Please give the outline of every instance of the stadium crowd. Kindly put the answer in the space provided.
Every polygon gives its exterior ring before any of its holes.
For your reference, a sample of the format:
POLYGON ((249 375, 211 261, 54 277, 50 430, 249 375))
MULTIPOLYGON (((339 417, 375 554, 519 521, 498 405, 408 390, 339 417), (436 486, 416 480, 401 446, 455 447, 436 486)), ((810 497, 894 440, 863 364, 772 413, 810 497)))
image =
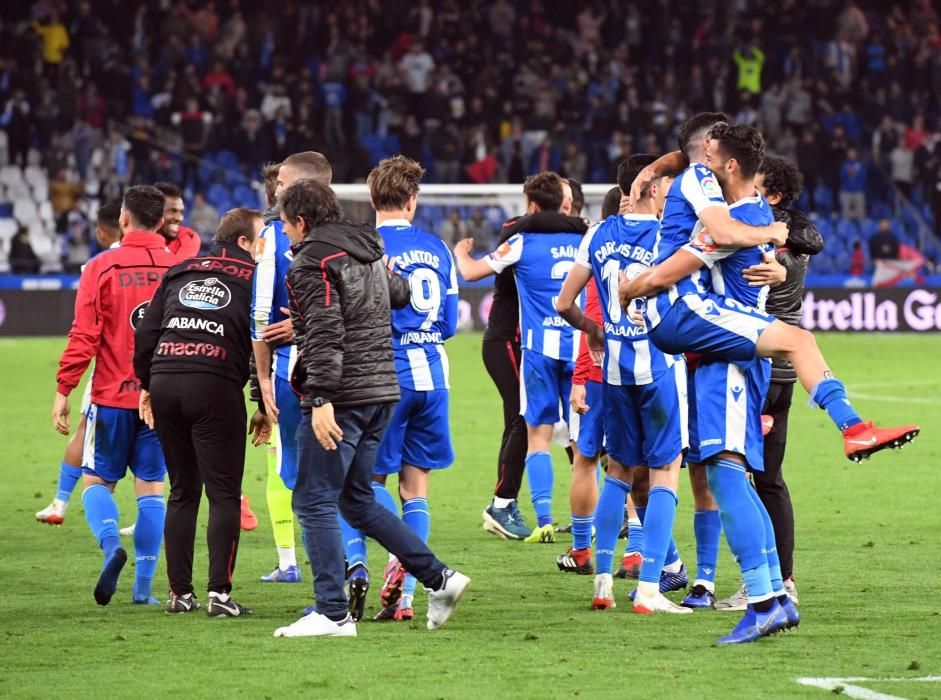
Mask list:
MULTIPOLYGON (((941 77, 938 13, 931 0, 899 2, 836 0, 765 2, 656 2, 647 7, 605 0, 567 4, 525 0, 474 1, 426 0, 406 6, 366 0, 335 6, 287 2, 271 8, 233 0, 143 2, 46 0, 7 4, 0 12, 0 117, 10 162, 25 165, 30 147, 37 149, 51 180, 57 227, 75 249, 66 258, 80 263, 89 242, 83 195, 108 200, 131 185, 167 179, 181 183, 191 199, 215 182, 236 183, 254 177, 262 164, 311 147, 329 156, 338 182, 361 181, 380 159, 398 151, 428 165, 430 182, 521 182, 526 176, 549 168, 581 182, 613 182, 617 164, 633 152, 663 152, 674 142, 677 125, 697 111, 716 108, 763 130, 772 151, 797 161, 805 176, 808 207, 852 219, 886 216, 888 181, 923 205, 925 215, 941 221, 941 143, 938 120, 941 77)), ((197 222, 208 244, 220 206, 202 201, 197 222)))

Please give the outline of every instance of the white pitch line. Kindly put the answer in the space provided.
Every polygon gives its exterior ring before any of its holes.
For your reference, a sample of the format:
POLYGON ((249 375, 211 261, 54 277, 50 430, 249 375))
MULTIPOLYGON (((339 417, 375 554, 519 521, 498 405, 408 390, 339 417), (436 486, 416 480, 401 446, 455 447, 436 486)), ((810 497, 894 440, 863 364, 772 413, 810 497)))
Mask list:
POLYGON ((878 394, 869 394, 857 392, 851 389, 848 393, 850 398, 855 399, 896 403, 904 403, 934 405, 941 405, 941 399, 935 398, 910 397, 878 394))
POLYGON ((941 676, 921 676, 923 677, 903 678, 833 677, 804 677, 796 679, 797 683, 807 686, 815 687, 832 692, 838 687, 842 689, 842 693, 848 697, 857 700, 907 700, 904 697, 882 693, 854 684, 861 682, 941 682, 941 676))

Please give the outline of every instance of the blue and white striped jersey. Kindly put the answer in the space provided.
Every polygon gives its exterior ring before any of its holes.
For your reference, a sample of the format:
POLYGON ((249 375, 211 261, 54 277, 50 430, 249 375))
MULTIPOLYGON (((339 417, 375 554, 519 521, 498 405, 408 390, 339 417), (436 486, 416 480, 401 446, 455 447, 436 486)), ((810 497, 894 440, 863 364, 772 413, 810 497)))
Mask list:
POLYGON ((392 327, 394 359, 400 387, 418 391, 449 390, 449 365, 443 342, 452 336, 457 329, 458 297, 457 272, 449 249, 438 237, 414 226, 404 220, 387 220, 377 229, 383 240, 386 253, 395 272, 407 278, 410 288, 410 305, 392 311, 392 327))
POLYGON ((579 248, 576 263, 591 270, 596 281, 602 308, 606 346, 604 361, 605 383, 612 385, 647 385, 675 364, 675 358, 660 351, 647 338, 646 329, 635 325, 621 307, 618 294, 619 274, 623 270, 626 274, 639 273, 652 264, 660 226, 659 221, 654 215, 631 214, 623 216, 612 216, 589 229, 579 248))
MULTIPOLYGON (((517 284, 520 308, 521 342, 522 347, 553 359, 577 361, 581 331, 574 329, 556 312, 555 305, 565 278, 574 264, 583 236, 577 233, 534 233, 527 232, 513 235, 491 255, 485 258, 496 274, 512 266, 517 284)), ((581 295, 578 304, 583 303, 581 295)))
MULTIPOLYGON (((655 263, 663 262, 685 245, 704 228, 698 217, 702 211, 711 206, 727 207, 721 188, 711 170, 703 164, 693 163, 674 180, 665 199, 661 225, 660 239, 655 252, 655 263)), ((648 321, 654 326, 677 298, 686 294, 702 294, 708 292, 710 288, 707 271, 700 270, 677 282, 673 287, 648 301, 646 308, 648 321)))
MULTIPOLYGON (((734 300, 763 312, 770 287, 751 287, 742 274, 745 269, 754 265, 760 264, 764 253, 774 249, 770 244, 745 248, 719 247, 713 244, 705 231, 701 231, 684 248, 701 259, 709 270, 711 289, 715 294, 734 300)), ((774 222, 774 217, 771 208, 762 196, 757 193, 753 196, 737 201, 729 207, 731 217, 743 223, 755 226, 767 226, 774 222)))
MULTIPOLYGON (((252 317, 251 331, 253 340, 263 340, 262 333, 268 325, 284 320, 287 316, 280 309, 290 307, 286 281, 287 273, 293 259, 290 239, 284 231, 282 222, 278 220, 265 226, 260 235, 261 252, 254 277, 251 313, 252 317)), ((276 348, 273 360, 273 370, 278 377, 289 381, 297 353, 296 345, 290 344, 276 348)))

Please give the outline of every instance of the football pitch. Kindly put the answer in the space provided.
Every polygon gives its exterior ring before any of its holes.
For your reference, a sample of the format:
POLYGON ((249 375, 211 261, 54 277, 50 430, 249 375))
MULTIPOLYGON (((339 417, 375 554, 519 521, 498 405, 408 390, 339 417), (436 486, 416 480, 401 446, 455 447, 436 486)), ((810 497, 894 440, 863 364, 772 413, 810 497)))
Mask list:
MULTIPOLYGON (((480 335, 467 334, 451 339, 451 422, 457 464, 431 479, 432 547, 445 562, 473 577, 471 588, 447 626, 436 633, 424 630, 425 596, 418 592, 414 623, 359 623, 357 639, 273 639, 273 629, 296 619, 313 597, 305 555, 303 584, 263 584, 257 579, 277 564, 266 511, 264 452, 249 448, 244 487, 261 522, 257 530, 242 534, 234 596, 256 612, 247 619, 209 619, 202 613, 171 617, 158 608, 130 606, 130 566, 110 606, 98 607, 91 596, 102 559, 83 517, 78 488, 63 528, 37 525, 33 514, 51 501, 66 440, 53 431, 50 418, 57 360, 65 339, 0 340, 0 366, 6 368, 0 405, 4 436, 0 466, 0 582, 0 695, 15 697, 347 697, 371 698, 588 697, 824 698, 833 693, 866 698, 941 698, 941 684, 925 677, 941 676, 941 587, 935 567, 941 558, 941 478, 941 336, 819 335, 821 346, 865 418, 881 422, 920 422, 923 434, 903 452, 884 452, 857 466, 843 458, 841 441, 824 413, 806 407, 806 393, 796 390, 785 470, 797 513, 795 569, 803 619, 800 629, 739 647, 717 647, 713 641, 733 627, 739 613, 699 612, 690 616, 633 617, 627 597, 632 583, 615 580, 616 610, 591 611, 592 577, 558 573, 554 560, 571 542, 564 534, 551 546, 502 541, 482 531, 480 515, 492 492, 501 419, 500 401, 480 361, 480 335)), ((691 497, 684 474, 675 532, 685 562, 695 570, 691 497)), ((569 469, 563 453, 556 451, 555 519, 567 522, 569 469)), ((739 587, 737 569, 723 541, 716 592, 723 598, 739 587)), ((204 500, 196 549, 195 587, 204 601, 206 572, 204 500)), ((385 553, 369 545, 374 581, 366 616, 376 613, 385 553)), ((130 482, 117 487, 122 526, 136 517, 130 482)), ((163 597, 165 574, 162 561, 155 579, 155 593, 163 597)), ((531 525, 534 520, 525 485, 521 505, 531 525)), ((81 394, 75 393, 72 406, 74 424, 81 394)))

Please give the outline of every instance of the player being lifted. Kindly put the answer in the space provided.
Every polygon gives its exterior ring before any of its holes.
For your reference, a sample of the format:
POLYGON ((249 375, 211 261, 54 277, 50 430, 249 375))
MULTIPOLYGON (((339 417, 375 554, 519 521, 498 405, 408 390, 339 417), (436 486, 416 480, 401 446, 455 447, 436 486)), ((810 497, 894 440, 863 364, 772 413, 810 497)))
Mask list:
POLYGON ((165 271, 176 262, 157 231, 163 220, 163 195, 153 187, 139 186, 129 188, 123 198, 120 220, 123 237, 120 247, 95 257, 84 270, 76 299, 75 317, 67 346, 61 357, 53 414, 56 430, 69 434, 69 396, 93 357, 97 361, 92 383, 92 403, 88 410, 83 465, 85 489, 82 499, 87 521, 104 555, 104 564, 93 594, 100 606, 109 604, 127 558, 118 535, 118 508, 112 493, 117 481, 123 478, 129 466, 135 477, 138 511, 134 539, 136 564, 132 602, 143 604, 160 604, 152 595, 152 581, 162 540, 165 509, 163 498, 164 458, 156 433, 141 421, 138 414, 140 388, 132 364, 135 325, 145 310, 165 271))
MULTIPOLYGON (((632 467, 650 467, 650 487, 644 528, 645 540, 640 578, 632 611, 647 614, 658 612, 687 614, 692 611, 670 602, 660 591, 661 573, 671 541, 677 503, 677 485, 686 442, 686 375, 684 358, 659 352, 647 339, 643 328, 636 326, 618 303, 617 286, 621 271, 645 268, 653 261, 660 223, 659 216, 670 180, 664 177, 649 184, 631 214, 611 217, 591 228, 581 243, 575 265, 568 275, 556 303, 557 311, 573 326, 588 334, 593 348, 604 351, 604 392, 602 404, 595 407, 604 411, 604 433, 608 454, 608 471, 595 513, 597 568, 593 605, 597 610, 614 606, 612 575, 614 551, 624 515, 625 499, 631 490, 632 467), (584 315, 575 300, 592 278, 596 279, 604 323, 601 327, 584 315)), ((635 161, 618 170, 625 188, 639 168, 635 161)))
MULTIPOLYGON (((449 250, 440 238, 413 225, 423 167, 402 155, 382 160, 367 178, 378 231, 382 238, 390 269, 408 279, 411 302, 403 308, 392 310, 392 338, 395 367, 401 394, 378 449, 372 486, 378 502, 397 515, 396 502, 385 486, 388 475, 397 474, 403 521, 426 543, 429 536, 431 524, 428 496, 429 473, 433 470, 449 468, 454 458, 449 429, 449 367, 444 342, 457 331, 458 293, 456 270, 449 250)), ((413 603, 416 581, 393 556, 386 567, 380 599, 382 609, 374 619, 404 621, 413 619, 413 603)), ((364 535, 341 520, 348 565, 348 587, 351 613, 356 620, 362 617, 368 580, 364 535)))
MULTIPOLYGON (((555 541, 551 507, 554 475, 550 449, 554 426, 560 419, 567 420, 571 380, 579 345, 579 334, 559 316, 555 309, 555 302, 565 277, 573 265, 583 233, 529 231, 512 236, 491 255, 478 259, 471 258, 472 241, 468 238, 455 246, 455 258, 462 277, 471 282, 513 267, 520 301, 522 360, 520 370, 521 412, 527 424, 527 454, 525 466, 538 525, 524 541, 546 543, 555 541)), ((524 186, 528 211, 557 212, 562 204, 562 180, 555 172, 543 172, 528 178, 524 186)))

